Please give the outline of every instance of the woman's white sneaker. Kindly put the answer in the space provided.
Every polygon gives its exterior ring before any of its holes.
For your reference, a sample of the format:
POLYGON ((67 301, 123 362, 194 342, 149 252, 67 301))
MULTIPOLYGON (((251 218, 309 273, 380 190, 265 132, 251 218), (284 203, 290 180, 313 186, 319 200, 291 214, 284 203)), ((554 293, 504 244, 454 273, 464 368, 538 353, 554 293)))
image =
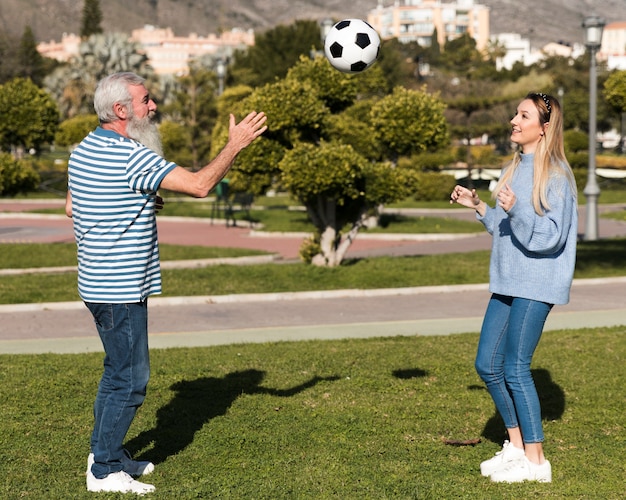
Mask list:
POLYGON ((87 473, 86 485, 89 492, 107 492, 134 493, 138 495, 142 495, 156 491, 153 485, 143 483, 133 479, 130 475, 123 471, 110 474, 104 478, 98 479, 90 472, 87 473))
POLYGON ((481 474, 486 477, 490 476, 497 470, 510 462, 518 460, 525 457, 525 450, 516 447, 507 440, 503 444, 502 450, 496 453, 492 458, 482 462, 480 465, 481 474))
POLYGON ((528 481, 546 482, 547 483, 552 481, 551 463, 547 460, 541 464, 537 464, 530 461, 525 457, 510 463, 494 472, 490 477, 493 482, 505 482, 510 483, 528 481))

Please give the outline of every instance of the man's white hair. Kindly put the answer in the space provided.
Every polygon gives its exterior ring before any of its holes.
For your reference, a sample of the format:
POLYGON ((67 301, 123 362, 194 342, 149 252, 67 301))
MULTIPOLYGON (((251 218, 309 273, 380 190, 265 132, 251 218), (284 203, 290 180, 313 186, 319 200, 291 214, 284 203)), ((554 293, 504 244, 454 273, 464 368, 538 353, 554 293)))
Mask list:
POLYGON ((94 109, 101 123, 109 123, 118 119, 113 109, 115 104, 119 103, 125 106, 132 111, 132 97, 128 88, 130 85, 144 85, 145 79, 131 72, 120 72, 108 76, 101 79, 97 85, 94 96, 94 109))

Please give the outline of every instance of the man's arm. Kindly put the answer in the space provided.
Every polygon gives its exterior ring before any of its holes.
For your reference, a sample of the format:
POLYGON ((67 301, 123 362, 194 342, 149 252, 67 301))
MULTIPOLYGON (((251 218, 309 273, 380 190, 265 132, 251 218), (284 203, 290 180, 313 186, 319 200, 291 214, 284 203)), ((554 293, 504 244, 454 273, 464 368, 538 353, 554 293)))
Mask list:
POLYGON ((197 172, 191 172, 181 167, 177 166, 165 176, 160 185, 161 188, 190 195, 199 198, 206 197, 209 193, 226 174, 233 164, 238 154, 258 137, 267 129, 266 122, 267 118, 264 113, 252 112, 237 124, 234 115, 230 114, 229 137, 228 142, 221 152, 208 164, 197 172))

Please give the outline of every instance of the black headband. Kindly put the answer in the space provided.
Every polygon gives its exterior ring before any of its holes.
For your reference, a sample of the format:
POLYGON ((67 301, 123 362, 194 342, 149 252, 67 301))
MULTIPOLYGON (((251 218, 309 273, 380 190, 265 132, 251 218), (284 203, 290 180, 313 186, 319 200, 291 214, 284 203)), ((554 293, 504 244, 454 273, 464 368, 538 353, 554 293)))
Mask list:
POLYGON ((541 97, 545 104, 547 108, 549 115, 551 114, 551 106, 549 98, 546 94, 542 93, 536 93, 537 96, 541 97))

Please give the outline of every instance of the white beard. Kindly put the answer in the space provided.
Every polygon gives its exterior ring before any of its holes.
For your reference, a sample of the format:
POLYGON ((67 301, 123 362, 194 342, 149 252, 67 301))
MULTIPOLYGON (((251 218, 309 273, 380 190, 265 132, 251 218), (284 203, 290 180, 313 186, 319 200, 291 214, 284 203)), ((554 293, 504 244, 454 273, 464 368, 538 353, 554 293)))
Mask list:
POLYGON ((149 115, 142 119, 138 119, 133 115, 129 120, 126 131, 129 138, 134 139, 163 157, 163 151, 161 139, 157 126, 149 115))

